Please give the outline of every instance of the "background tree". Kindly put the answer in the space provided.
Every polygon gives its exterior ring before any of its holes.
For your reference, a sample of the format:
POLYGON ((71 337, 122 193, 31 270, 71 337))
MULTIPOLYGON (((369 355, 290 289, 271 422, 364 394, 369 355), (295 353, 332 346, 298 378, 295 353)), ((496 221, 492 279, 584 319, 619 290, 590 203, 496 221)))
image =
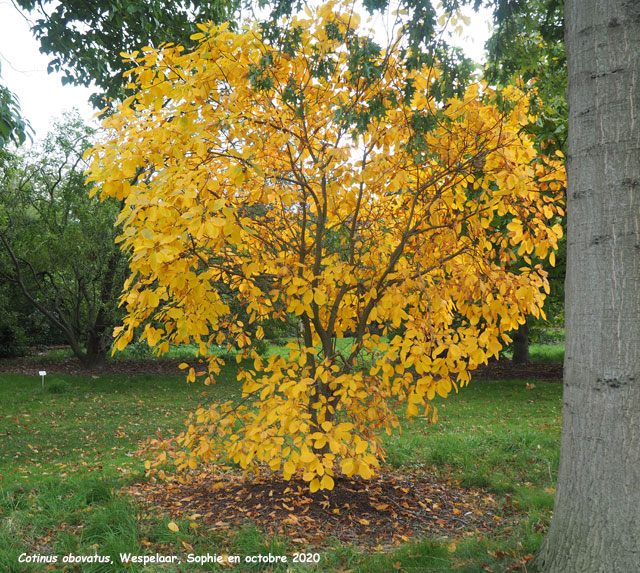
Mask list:
POLYGON ((88 2, 60 2, 52 0, 16 0, 16 4, 28 11, 34 11, 37 19, 32 29, 41 44, 41 51, 52 56, 48 71, 59 71, 64 73, 63 82, 96 87, 96 92, 90 99, 97 108, 104 108, 107 101, 120 101, 123 97, 123 72, 129 67, 124 62, 120 52, 132 52, 146 46, 158 46, 164 42, 177 42, 189 45, 189 36, 196 31, 194 22, 209 21, 219 23, 231 19, 237 6, 236 0, 206 0, 195 2, 190 0, 166 2, 161 0, 100 0, 88 2))
POLYGON ((564 2, 560 0, 530 0, 519 2, 508 0, 488 0, 485 5, 494 8, 494 30, 487 44, 487 62, 485 72, 488 81, 503 86, 519 78, 524 89, 535 90, 535 96, 532 100, 532 108, 536 113, 536 120, 527 128, 542 142, 553 150, 565 151, 567 134, 566 75, 566 59, 564 43, 564 2))
POLYGON ((640 164, 638 157, 640 97, 640 4, 623 0, 566 0, 566 37, 569 76, 568 91, 569 117, 568 168, 568 238, 566 304, 566 343, 563 424, 560 465, 553 517, 548 536, 535 562, 541 571, 562 572, 637 571, 640 555, 639 517, 640 495, 640 346, 640 164))
MULTIPOLYGON (((18 145, 22 144, 26 139, 29 132, 29 124, 24 119, 21 114, 19 103, 15 95, 5 86, 0 83, 0 152, 2 148, 11 143, 18 145)), ((2 78, 0 67, 0 82, 2 78)))
POLYGON ((485 85, 472 84, 461 97, 443 97, 438 67, 408 67, 402 38, 384 50, 357 29, 359 18, 346 2, 342 8, 332 3, 290 20, 277 37, 264 36, 258 27, 241 34, 203 25, 197 50, 185 53, 173 47, 136 56, 131 79, 137 90, 104 125, 112 130, 109 139, 95 148, 91 175, 105 195, 122 199, 123 245, 131 250, 132 277, 126 283, 127 314, 115 345, 123 349, 141 324, 149 345, 166 351, 170 343, 196 343, 214 376, 220 363, 207 349, 228 339, 241 350, 251 342, 246 323, 233 318, 216 285, 228 284, 247 311, 251 323, 292 313, 300 317, 302 336, 286 353, 264 360, 253 353, 253 367, 239 371, 245 402, 239 406, 228 402, 200 409, 182 439, 181 468, 227 456, 246 468, 265 463, 288 478, 299 470, 313 489, 332 487, 334 469, 369 478, 378 464, 379 431, 398 425, 396 403, 405 403, 407 415, 416 415, 437 393, 445 397, 455 383, 468 383, 470 370, 498 352, 520 315, 541 312, 546 274, 528 256, 552 257, 562 227, 547 224, 557 211, 556 194, 541 191, 549 182, 564 178, 558 162, 536 156, 533 142, 521 129, 529 120, 526 98, 512 86, 499 96, 485 85), (373 322, 405 331, 386 342, 367 328, 373 322), (336 343, 350 330, 355 339, 344 348, 336 343), (513 267, 519 255, 526 263, 513 267))
MULTIPOLYGON (((566 61, 564 45, 563 0, 528 0, 524 2, 513 2, 509 0, 488 0, 483 4, 494 9, 494 31, 487 44, 487 63, 485 67, 485 76, 489 82, 501 88, 517 81, 529 95, 535 120, 525 128, 535 137, 537 147, 542 151, 552 153, 556 151, 566 152, 567 124, 566 85, 566 61)), ((542 262, 549 275, 550 291, 544 309, 554 325, 557 317, 563 315, 566 256, 566 242, 564 237, 560 243, 555 267, 542 262)), ((530 318, 521 324, 513 336, 513 362, 524 363, 529 361, 530 330, 538 325, 543 322, 530 318)), ((564 224, 564 216, 558 219, 564 224)))
MULTIPOLYGON (((123 95, 123 71, 130 65, 123 62, 121 52, 139 49, 145 45, 158 45, 167 39, 189 43, 189 37, 196 29, 193 22, 197 20, 225 21, 234 13, 235 3, 221 0, 194 3, 190 2, 106 1, 85 3, 20 0, 17 5, 36 14, 37 20, 32 30, 41 43, 41 51, 54 56, 48 69, 65 72, 63 81, 97 87, 96 93, 91 99, 95 106, 104 107, 106 99, 118 101, 123 95)), ((9 339, 20 338, 21 344, 12 344, 13 352, 24 352, 25 341, 34 344, 59 342, 57 331, 62 329, 78 357, 90 364, 102 362, 110 336, 107 332, 113 325, 112 311, 123 280, 121 255, 109 262, 114 250, 109 246, 99 252, 88 278, 78 280, 95 285, 97 268, 104 264, 102 277, 96 280, 106 288, 99 296, 91 295, 92 301, 80 302, 80 292, 68 286, 76 282, 77 277, 69 281, 69 266, 72 262, 77 274, 86 257, 82 256, 74 262, 70 259, 71 249, 60 257, 46 260, 49 250, 39 251, 43 256, 37 275, 46 269, 50 278, 56 277, 55 288, 42 280, 35 282, 23 272, 19 275, 8 270, 20 268, 28 259, 22 259, 17 267, 11 253, 19 260, 23 256, 13 250, 17 244, 18 229, 4 229, 7 242, 4 248, 2 299, 10 302, 1 322, 9 339), (45 291, 60 291, 62 276, 65 284, 65 310, 48 305, 42 296, 45 291), (54 330, 47 331, 40 318, 45 310, 54 330), (22 290, 29 291, 29 298, 23 301, 22 290), (33 313, 33 304, 40 306, 41 310, 33 313), (113 275, 116 280, 113 286, 108 278, 113 275), (113 300, 107 303, 106 296, 111 296, 113 300)), ((17 99, 6 87, 0 85, 0 147, 10 142, 19 145, 25 141, 29 126, 21 117, 17 99)), ((68 209, 79 209, 103 225, 115 218, 113 208, 107 205, 103 214, 96 211, 103 208, 99 203, 84 204, 80 201, 68 209)), ((49 176, 57 170, 67 173, 69 157, 63 153, 49 153, 45 161, 49 176), (55 161, 59 159, 63 163, 56 168, 55 161)), ((63 245, 68 236, 53 237, 56 232, 69 233, 71 227, 40 223, 40 231, 50 238, 52 244, 63 245)), ((24 163, 15 158, 3 166, 4 185, 9 183, 9 171, 28 169, 24 163)), ((29 186, 36 180, 31 175, 42 171, 30 161, 28 168, 34 173, 13 179, 29 186)), ((5 207, 12 206, 14 189, 4 188, 5 207)), ((15 222, 26 223, 13 210, 12 215, 15 222)), ((35 228, 38 224, 29 218, 28 228, 35 228)), ((74 184, 80 194, 79 172, 74 184)), ((46 186, 50 184, 41 179, 38 184, 46 186)))
MULTIPOLYGON (((26 355, 32 347, 42 348, 52 345, 63 345, 68 343, 64 335, 55 325, 51 324, 25 296, 17 284, 0 277, 0 358, 12 358, 26 355)), ((0 260, 4 265, 8 262, 1 256, 0 260)), ((0 252, 4 250, 0 246, 0 252)), ((6 273, 0 272, 1 276, 6 273)))
POLYGON ((81 156, 89 146, 92 132, 76 115, 66 117, 47 138, 38 151, 15 155, 3 163, 0 187, 0 281, 15 285, 42 316, 63 333, 76 356, 88 366, 95 366, 103 361, 111 344, 112 331, 117 318, 117 298, 123 283, 126 267, 123 255, 114 243, 115 233, 113 227, 119 208, 117 201, 99 202, 89 198, 89 190, 84 181, 85 163, 81 156))
POLYGON ((23 356, 27 353, 29 341, 26 332, 22 326, 19 314, 14 311, 14 305, 13 294, 0 280, 0 359, 23 356))

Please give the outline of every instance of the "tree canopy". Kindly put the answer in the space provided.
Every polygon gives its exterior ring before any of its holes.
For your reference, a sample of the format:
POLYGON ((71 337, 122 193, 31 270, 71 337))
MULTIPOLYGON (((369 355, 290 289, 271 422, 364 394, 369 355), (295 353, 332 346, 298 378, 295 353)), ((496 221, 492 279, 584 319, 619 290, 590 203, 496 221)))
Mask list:
MULTIPOLYGON (((17 145, 22 144, 26 139, 29 133, 29 125, 22 116, 18 99, 6 86, 0 83, 0 150, 11 142, 17 145)), ((0 67, 0 82, 2 78, 0 67)))
POLYGON ((211 344, 227 344, 243 349, 250 343, 247 325, 230 313, 215 285, 229 284, 253 321, 298 315, 302 335, 285 354, 263 359, 252 352, 253 364, 238 373, 245 399, 240 406, 227 401, 198 409, 180 443, 177 462, 183 469, 226 456, 247 469, 264 463, 287 478, 300 471, 312 489, 331 488, 336 467, 347 475, 372 476, 381 456, 379 432, 398 426, 398 404, 411 416, 430 409, 429 401, 469 382, 471 370, 499 351, 525 314, 540 315, 548 284, 539 261, 552 256, 563 230, 553 220, 564 175, 560 159, 540 156, 522 127, 530 121, 527 98, 514 86, 497 93, 479 81, 469 86, 461 97, 443 97, 438 66, 407 67, 402 35, 382 50, 367 35, 351 5, 329 3, 288 20, 286 41, 265 37, 259 25, 236 34, 224 26, 201 25, 192 52, 173 45, 131 54, 130 86, 135 92, 105 124, 111 135, 94 149, 90 178, 102 187, 102 194, 123 200, 121 244, 130 251, 131 274, 123 299, 128 313, 117 335, 116 348, 125 348, 140 327, 149 344, 163 353, 171 344, 195 343, 208 364, 208 381, 214 381, 221 360, 209 352, 211 344), (383 329, 384 339, 371 328, 372 322, 383 329))
POLYGON ((41 51, 52 56, 48 70, 63 72, 63 82, 96 87, 96 92, 90 99, 97 108, 102 108, 111 101, 122 100, 123 86, 122 74, 127 69, 120 52, 131 52, 147 45, 156 47, 167 41, 188 43, 190 35, 196 31, 194 21, 212 21, 218 23, 228 20, 237 6, 234 0, 175 1, 169 2, 158 0, 101 0, 89 2, 59 2, 51 0, 16 0, 17 4, 25 10, 33 11, 37 19, 32 29, 41 44, 41 51))

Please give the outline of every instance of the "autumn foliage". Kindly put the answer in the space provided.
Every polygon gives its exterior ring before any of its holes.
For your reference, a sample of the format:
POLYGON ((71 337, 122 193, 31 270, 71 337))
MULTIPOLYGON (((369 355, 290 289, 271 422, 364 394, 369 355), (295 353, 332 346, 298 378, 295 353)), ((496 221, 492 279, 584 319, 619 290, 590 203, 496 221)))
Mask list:
MULTIPOLYGON (((122 297, 128 314, 117 334, 117 349, 125 348, 137 332, 161 353, 171 344, 196 343, 208 367, 206 382, 214 381, 222 363, 210 347, 230 345, 254 359, 238 373, 243 399, 202 406, 191 417, 175 457, 180 468, 196 468, 199 464, 228 459, 247 469, 268 466, 288 479, 299 472, 314 490, 332 488, 334 472, 371 478, 383 456, 379 435, 398 426, 398 415, 436 414, 429 401, 469 382, 472 369, 498 353, 525 314, 541 315, 547 281, 539 261, 552 256, 562 229, 554 220, 561 211, 558 199, 564 176, 559 161, 540 157, 522 127, 531 121, 526 99, 515 87, 498 94, 482 83, 472 83, 461 97, 438 98, 438 65, 411 70, 403 62, 402 41, 380 50, 359 29, 357 14, 331 3, 287 22, 288 37, 267 40, 258 26, 236 34, 225 27, 203 25, 193 52, 171 45, 128 56, 135 64, 130 76, 133 95, 104 123, 109 137, 94 149, 90 176, 103 193, 125 201, 120 217, 122 246, 130 255, 131 274, 122 297), (263 358, 250 350, 252 331, 231 309, 220 285, 234 294, 252 323, 295 316, 302 334, 281 354, 263 358), (374 323, 384 329, 382 336, 368 326, 374 323)), ((187 379, 194 382, 197 373, 191 368, 187 379)))

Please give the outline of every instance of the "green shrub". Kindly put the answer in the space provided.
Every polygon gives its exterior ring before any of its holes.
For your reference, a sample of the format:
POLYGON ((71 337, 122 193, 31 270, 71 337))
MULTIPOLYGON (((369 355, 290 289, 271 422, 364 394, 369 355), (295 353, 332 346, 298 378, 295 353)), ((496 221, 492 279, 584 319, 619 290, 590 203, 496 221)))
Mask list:
POLYGON ((0 359, 20 357, 26 355, 27 351, 28 341, 24 331, 18 325, 8 324, 0 324, 0 359))
POLYGON ((45 382, 45 388, 48 393, 55 394, 62 394, 68 392, 70 388, 69 384, 64 381, 60 380, 53 380, 48 383, 45 382))
POLYGON ((144 359, 152 357, 152 350, 146 341, 136 341, 129 344, 126 349, 126 353, 128 358, 137 359, 144 359))

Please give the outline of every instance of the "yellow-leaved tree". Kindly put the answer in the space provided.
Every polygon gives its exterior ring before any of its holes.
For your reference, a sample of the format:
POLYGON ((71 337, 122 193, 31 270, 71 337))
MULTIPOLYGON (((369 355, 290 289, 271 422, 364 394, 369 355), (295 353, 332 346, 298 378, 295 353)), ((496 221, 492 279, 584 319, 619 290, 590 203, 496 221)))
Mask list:
POLYGON ((522 127, 531 121, 526 98, 515 87, 498 94, 482 83, 472 83, 461 97, 437 98, 440 73, 437 65, 410 70, 403 59, 402 39, 382 50, 358 30, 358 16, 347 6, 330 3, 286 22, 287 38, 267 40, 258 26, 236 33, 224 27, 203 25, 193 52, 171 45, 128 56, 135 64, 130 76, 133 95, 104 124, 109 136, 94 149, 90 178, 100 186, 102 195, 123 199, 121 241, 130 256, 131 275, 122 298, 128 313, 117 333, 116 348, 124 349, 136 331, 161 353, 172 344, 195 343, 208 365, 207 381, 214 381, 222 360, 208 350, 214 345, 232 345, 253 358, 252 366, 238 370, 243 399, 204 405, 193 414, 174 454, 181 469, 225 459, 248 469, 268 466, 288 479, 301 474, 312 490, 333 488, 335 471, 370 478, 381 460, 380 434, 398 426, 398 416, 430 412, 430 400, 470 381, 470 371, 498 352, 525 314, 540 315, 548 282, 538 260, 552 256, 562 229, 553 219, 561 212, 558 199, 564 175, 559 160, 539 157, 522 127), (283 353, 263 358, 252 352, 249 327, 232 312, 220 287, 233 293, 251 323, 297 316, 301 335, 283 353))

